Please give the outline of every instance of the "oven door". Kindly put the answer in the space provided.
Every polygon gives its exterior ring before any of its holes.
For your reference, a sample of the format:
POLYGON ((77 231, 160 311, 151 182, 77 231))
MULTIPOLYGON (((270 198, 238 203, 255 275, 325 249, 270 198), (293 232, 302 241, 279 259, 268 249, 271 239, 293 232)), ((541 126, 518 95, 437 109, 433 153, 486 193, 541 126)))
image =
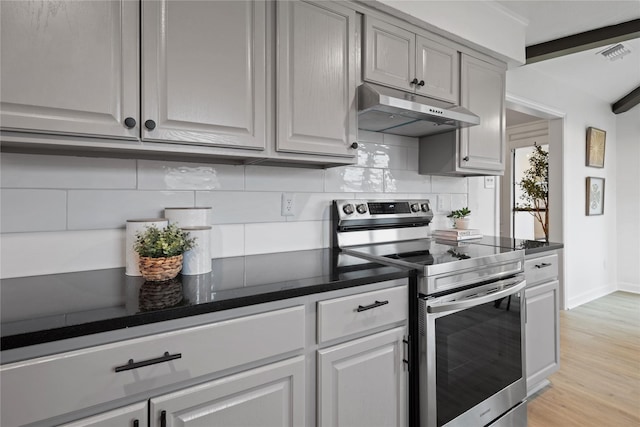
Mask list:
MULTIPOLYGON (((428 427, 485 426, 526 399, 525 348, 524 350, 525 314, 524 288, 526 284, 523 274, 510 278, 434 298, 421 298, 419 306, 420 366, 420 425, 428 427)), ((526 427, 526 412, 522 425, 526 427)))

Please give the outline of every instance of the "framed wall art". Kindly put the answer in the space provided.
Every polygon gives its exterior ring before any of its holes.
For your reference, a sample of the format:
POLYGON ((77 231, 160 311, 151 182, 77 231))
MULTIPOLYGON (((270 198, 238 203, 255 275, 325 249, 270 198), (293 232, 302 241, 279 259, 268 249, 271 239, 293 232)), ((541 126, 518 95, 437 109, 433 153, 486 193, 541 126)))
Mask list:
POLYGON ((604 167, 606 132, 602 130, 592 127, 587 128, 586 147, 586 166, 593 167, 602 168, 604 167))
POLYGON ((604 193, 605 179, 596 177, 586 177, 586 216, 597 215, 603 215, 604 211, 604 193))

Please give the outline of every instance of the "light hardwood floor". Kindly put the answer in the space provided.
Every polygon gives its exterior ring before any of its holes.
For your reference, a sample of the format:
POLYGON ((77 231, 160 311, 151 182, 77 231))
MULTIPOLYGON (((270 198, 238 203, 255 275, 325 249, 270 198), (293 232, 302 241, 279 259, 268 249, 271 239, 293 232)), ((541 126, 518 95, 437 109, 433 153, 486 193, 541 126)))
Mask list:
POLYGON ((594 426, 613 427, 640 426, 640 295, 623 292, 616 292, 571 310, 560 312, 561 340, 561 369, 550 377, 551 385, 528 400, 528 427, 594 426))

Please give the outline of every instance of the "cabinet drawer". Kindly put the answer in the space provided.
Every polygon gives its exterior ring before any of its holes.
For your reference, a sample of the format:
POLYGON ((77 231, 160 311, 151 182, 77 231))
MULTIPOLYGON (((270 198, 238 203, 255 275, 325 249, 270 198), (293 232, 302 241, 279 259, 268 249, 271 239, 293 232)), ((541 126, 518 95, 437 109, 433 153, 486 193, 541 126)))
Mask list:
POLYGON ((550 254, 552 255, 543 256, 525 260, 525 273, 528 287, 529 286, 557 278, 558 274, 558 254, 550 254))
POLYGON ((37 421, 166 386, 304 348, 304 306, 298 306, 170 332, 113 343, 0 366, 0 380, 3 388, 0 425, 10 427, 37 421), (145 366, 129 367, 130 359, 134 362, 155 362, 145 366))
POLYGON ((321 343, 384 326, 389 325, 406 320, 408 311, 408 296, 407 285, 375 291, 318 302, 318 342, 321 343))

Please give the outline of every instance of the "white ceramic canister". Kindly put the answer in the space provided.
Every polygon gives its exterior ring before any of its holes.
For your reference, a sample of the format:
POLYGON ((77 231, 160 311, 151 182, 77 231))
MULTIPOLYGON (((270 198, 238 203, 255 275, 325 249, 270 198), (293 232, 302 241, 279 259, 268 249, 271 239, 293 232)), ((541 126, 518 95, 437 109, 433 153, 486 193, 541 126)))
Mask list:
POLYGON ((184 253, 182 271, 182 275, 196 275, 211 272, 211 263, 210 246, 211 226, 201 226, 199 227, 180 227, 184 232, 188 232, 191 237, 196 237, 194 248, 184 253))
POLYGON ((169 221, 165 218, 156 218, 154 219, 131 219, 126 221, 126 248, 125 252, 126 258, 125 264, 126 266, 125 273, 129 276, 141 276, 138 264, 139 257, 134 249, 134 245, 136 238, 136 233, 144 231, 146 227, 154 226, 160 229, 166 227, 169 221))
POLYGON ((171 224, 176 224, 179 228, 190 227, 199 227, 211 225, 211 217, 212 207, 170 207, 164 209, 164 214, 171 224))

